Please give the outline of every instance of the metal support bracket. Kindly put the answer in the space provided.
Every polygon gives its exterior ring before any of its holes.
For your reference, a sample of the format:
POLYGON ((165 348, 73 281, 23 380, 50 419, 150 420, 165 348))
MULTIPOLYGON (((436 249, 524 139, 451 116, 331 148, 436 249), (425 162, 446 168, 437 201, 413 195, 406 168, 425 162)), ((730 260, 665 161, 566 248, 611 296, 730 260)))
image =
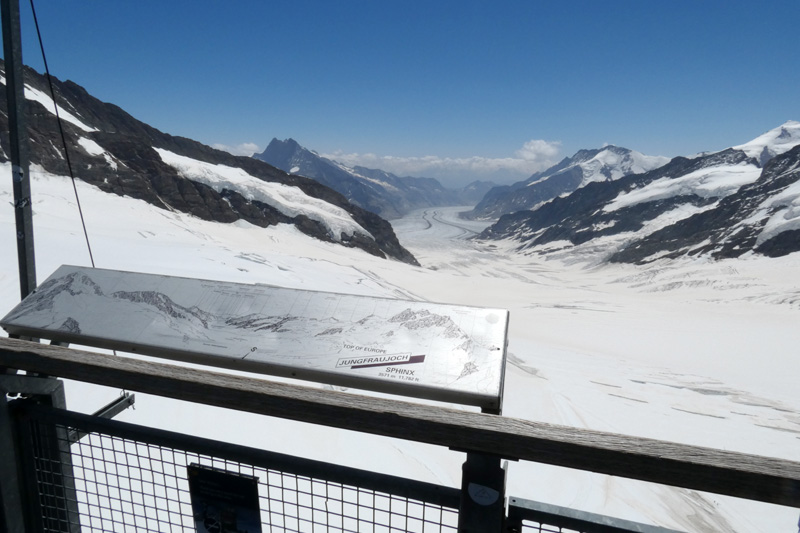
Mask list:
POLYGON ((472 452, 468 452, 466 460, 462 467, 461 501, 459 510, 458 533, 502 533, 504 525, 505 514, 506 462, 503 466, 499 457, 472 452))
MULTIPOLYGON (((135 402, 135 395, 127 392, 123 392, 122 395, 105 406, 96 411, 93 416, 105 418, 112 418, 129 407, 133 407, 135 402)), ((74 444, 88 434, 86 432, 73 430, 69 432, 68 437, 70 444, 74 444)))

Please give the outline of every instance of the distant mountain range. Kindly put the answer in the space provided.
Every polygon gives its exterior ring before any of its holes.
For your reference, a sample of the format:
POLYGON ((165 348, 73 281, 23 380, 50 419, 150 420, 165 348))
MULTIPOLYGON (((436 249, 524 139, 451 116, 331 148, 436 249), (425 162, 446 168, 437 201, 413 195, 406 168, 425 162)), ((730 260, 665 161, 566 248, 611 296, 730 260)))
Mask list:
MULTIPOLYGON (((467 217, 498 220, 478 238, 509 241, 519 252, 603 261, 640 263, 688 255, 715 258, 737 257, 750 253, 779 257, 800 250, 800 122, 790 121, 745 144, 717 152, 667 160, 615 146, 580 151, 547 170, 505 188, 478 181, 459 191, 446 189, 435 179, 401 177, 379 170, 360 167, 349 168, 306 149, 293 140, 273 140, 264 152, 254 157, 238 157, 186 138, 170 136, 137 120, 115 105, 101 102, 73 82, 53 79, 72 166, 77 177, 107 192, 140 199, 164 209, 182 211, 206 220, 227 223, 242 220, 262 227, 286 223, 315 238, 415 264, 415 258, 400 245, 387 218, 400 217, 412 209, 448 205, 476 205, 467 217)), ((43 76, 26 67, 25 74, 28 128, 32 164, 55 175, 69 175, 47 82, 43 76)), ((4 64, 0 59, 0 132, 8 130, 5 90, 4 64)), ((0 161, 8 161, 9 138, 0 133, 0 161)))
MULTIPOLYGON (((644 263, 658 259, 685 256, 706 256, 712 258, 738 257, 750 253, 777 257, 800 250, 800 122, 790 121, 745 144, 717 152, 677 158, 649 171, 631 173, 615 179, 585 183, 570 193, 555 197, 532 208, 505 214, 478 238, 490 240, 510 240, 520 252, 575 258, 582 257, 597 261, 644 263)), ((481 204, 486 205, 491 192, 481 204)))
POLYGON ((470 213, 464 214, 465 218, 482 219, 495 219, 505 214, 523 210, 531 210, 554 198, 572 192, 589 183, 597 182, 612 181, 633 173, 641 173, 660 167, 668 162, 670 158, 658 156, 647 156, 635 151, 615 146, 607 146, 600 149, 588 150, 581 150, 571 157, 566 158, 556 165, 544 171, 536 173, 527 179, 508 186, 500 186, 492 188, 470 213))
POLYGON ((252 156, 289 173, 314 179, 344 195, 350 202, 388 219, 398 218, 415 209, 427 207, 461 205, 475 205, 495 184, 477 181, 460 190, 446 189, 434 178, 414 177, 399 177, 386 171, 358 166, 348 167, 330 159, 322 157, 315 152, 300 145, 293 139, 280 140, 273 138, 263 153, 252 156))
MULTIPOLYGON (((83 88, 71 81, 62 82, 54 78, 53 83, 66 138, 70 160, 76 177, 107 192, 143 200, 164 209, 185 212, 206 220, 227 223, 242 220, 263 227, 275 224, 291 224, 303 233, 322 240, 362 249, 372 254, 416 264, 415 258, 399 244, 390 224, 379 216, 350 202, 341 194, 315 180, 289 174, 266 163, 250 157, 237 157, 186 138, 170 136, 137 120, 118 107, 94 98, 83 88)), ((46 78, 26 66, 24 76, 31 163, 52 174, 68 176, 68 169, 58 133, 58 126, 46 78)), ((5 87, 5 64, 0 61, 3 78, 0 90, 0 161, 8 161, 9 145, 5 87)))

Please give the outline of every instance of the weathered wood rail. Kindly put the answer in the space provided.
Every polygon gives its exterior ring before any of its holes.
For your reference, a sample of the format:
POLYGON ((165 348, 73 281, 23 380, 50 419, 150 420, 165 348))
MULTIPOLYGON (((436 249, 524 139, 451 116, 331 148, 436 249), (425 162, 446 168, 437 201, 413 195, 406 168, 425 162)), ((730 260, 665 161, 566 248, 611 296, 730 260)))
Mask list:
POLYGON ((12 339, 2 338, 0 342, 0 366, 66 378, 242 411, 501 456, 505 458, 531 461, 800 508, 800 462, 530 421, 301 386, 124 357, 108 355, 12 339))

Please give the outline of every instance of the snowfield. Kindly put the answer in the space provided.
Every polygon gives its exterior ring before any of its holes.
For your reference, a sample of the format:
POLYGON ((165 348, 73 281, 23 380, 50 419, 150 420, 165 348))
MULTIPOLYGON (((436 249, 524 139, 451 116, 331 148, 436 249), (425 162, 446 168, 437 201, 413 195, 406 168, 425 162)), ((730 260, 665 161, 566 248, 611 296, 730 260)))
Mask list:
MULTIPOLYGON (((660 261, 645 266, 591 265, 577 256, 549 260, 515 253, 500 243, 480 243, 468 239, 487 224, 458 220, 456 208, 421 210, 392 223, 401 242, 417 257, 422 267, 376 258, 357 250, 314 240, 283 224, 264 229, 246 223, 218 224, 155 208, 143 202, 106 194, 80 181, 78 186, 97 267, 289 287, 509 309, 511 313, 504 415, 795 460, 800 460, 800 397, 797 393, 800 304, 799 253, 776 259, 751 256, 716 263, 704 259, 660 261)), ((137 394, 136 410, 126 410, 118 419, 459 487, 462 454, 442 448, 229 411, 137 394)), ((686 531, 767 533, 795 531, 799 510, 531 463, 510 463, 508 494, 686 531)), ((32 187, 38 275, 41 282, 61 264, 88 265, 88 257, 69 179, 33 171, 32 187)), ((0 256, 0 314, 4 314, 19 301, 11 179, 0 181, 0 248, 8 251, 0 256)), ((88 413, 111 400, 120 391, 73 382, 67 384, 68 406, 88 413)), ((334 231, 359 231, 343 215, 324 212, 334 231)), ((162 157, 194 179, 202 179, 203 169, 181 167, 181 162, 162 150, 162 157)), ((312 210, 303 198, 285 200, 292 209, 312 210)), ((252 194, 272 194, 260 188, 252 194)), ((11 174, 6 164, 1 175, 11 174)))

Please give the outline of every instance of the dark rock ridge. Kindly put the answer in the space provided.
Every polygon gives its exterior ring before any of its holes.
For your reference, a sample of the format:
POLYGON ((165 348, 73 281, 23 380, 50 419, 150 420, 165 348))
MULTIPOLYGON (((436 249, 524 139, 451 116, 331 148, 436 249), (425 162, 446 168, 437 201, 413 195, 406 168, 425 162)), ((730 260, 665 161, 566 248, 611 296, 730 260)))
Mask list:
POLYGON ((753 150, 731 148, 723 151, 691 158, 677 157, 664 166, 642 174, 632 174, 614 181, 589 183, 566 196, 555 198, 532 211, 521 211, 503 216, 480 235, 480 239, 510 239, 519 243, 519 252, 540 254, 583 253, 592 260, 633 263, 645 263, 661 258, 702 255, 716 259, 735 257, 748 253, 756 253, 774 257, 800 251, 800 218, 796 205, 800 198, 800 125, 790 122, 783 126, 776 139, 787 138, 788 132, 797 137, 797 145, 787 151, 771 151, 769 157, 763 157, 772 148, 766 147, 755 158, 753 150))
MULTIPOLYGON (((361 249, 380 257, 389 257, 416 265, 416 259, 400 245, 390 224, 378 216, 349 202, 343 195, 313 180, 288 174, 264 162, 248 157, 235 156, 186 138, 169 135, 137 120, 117 106, 97 100, 75 82, 53 80, 73 171, 76 177, 106 192, 144 200, 160 208, 181 211, 205 220, 228 223, 241 219, 262 227, 280 223, 292 224, 305 234, 323 240, 361 249), (156 148, 163 149, 201 162, 239 168, 257 179, 299 188, 307 196, 327 202, 348 212, 353 220, 371 234, 332 235, 322 222, 301 214, 290 216, 264 201, 251 200, 234 186, 220 190, 182 176, 175 168, 163 161, 156 148), (66 113, 78 120, 64 120, 66 113)), ((50 173, 67 176, 68 172, 55 115, 38 101, 26 99, 30 144, 30 161, 50 173)), ((0 161, 6 161, 9 147, 5 84, 0 87, 0 161)), ((26 67, 24 77, 26 86, 50 95, 45 77, 26 67)), ((0 59, 0 70, 5 71, 5 64, 0 59)))
POLYGON ((252 156, 289 173, 313 179, 341 193, 352 203, 388 219, 398 218, 415 209, 428 207, 458 205, 474 205, 479 198, 477 191, 487 188, 480 182, 476 182, 459 191, 443 187, 436 179, 420 177, 399 177, 386 171, 357 166, 351 168, 321 156, 302 146, 293 139, 280 140, 273 138, 263 153, 252 156))
POLYGON ((587 183, 599 181, 612 181, 633 173, 651 170, 666 163, 668 158, 647 156, 628 149, 611 145, 600 149, 582 150, 546 170, 534 174, 527 179, 507 186, 493 187, 473 209, 461 216, 471 219, 496 219, 503 215, 523 210, 530 210, 554 198, 574 191, 587 183))

